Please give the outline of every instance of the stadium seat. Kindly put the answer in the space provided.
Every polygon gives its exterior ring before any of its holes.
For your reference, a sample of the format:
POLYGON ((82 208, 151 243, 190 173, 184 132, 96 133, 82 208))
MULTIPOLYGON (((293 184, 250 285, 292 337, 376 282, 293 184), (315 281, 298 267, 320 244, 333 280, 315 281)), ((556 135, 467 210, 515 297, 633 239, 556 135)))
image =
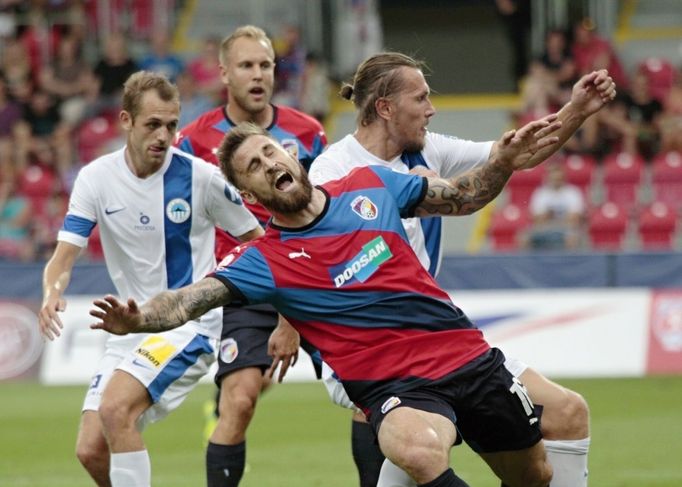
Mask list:
POLYGON ((17 189, 18 193, 28 198, 31 204, 32 210, 35 214, 42 214, 46 200, 56 186, 59 182, 56 174, 53 169, 37 164, 31 164, 19 173, 17 184, 17 189))
POLYGON ((529 226, 530 222, 530 218, 525 208, 508 202, 508 204, 494 212, 489 230, 492 249, 496 251, 513 251, 517 250, 521 247, 520 236, 521 232, 529 226))
POLYGON ((610 153, 604 158, 603 165, 603 183, 605 195, 605 201, 611 202, 630 211, 634 210, 638 203, 638 193, 643 174, 644 164, 643 158, 639 155, 634 155, 624 152, 610 153))
POLYGON ((117 122, 107 115, 102 115, 87 120, 81 124, 77 131, 77 149, 81 161, 85 163, 89 162, 103 154, 101 153, 105 144, 118 136, 118 129, 117 122))
POLYGON ((676 209, 682 209, 682 153, 675 151, 670 151, 656 155, 652 163, 652 181, 654 200, 666 203, 676 209))
POLYGON ((642 61, 638 66, 639 72, 645 74, 649 82, 651 93, 658 101, 663 102, 678 77, 678 74, 674 66, 666 59, 655 57, 650 57, 642 61))
POLYGON ((664 249, 668 250, 673 248, 673 238, 676 228, 677 214, 675 210, 664 202, 659 201, 655 201, 640 212, 638 220, 638 226, 640 241, 642 248, 646 250, 664 249))
POLYGON ((628 216, 626 210, 613 202, 607 202, 593 209, 590 213, 588 225, 588 231, 592 247, 597 250, 605 250, 614 251, 623 249, 624 238, 628 224, 628 216))
POLYGON ((506 189, 508 196, 508 202, 519 207, 527 207, 530 202, 532 194, 536 188, 542 184, 546 170, 544 162, 532 169, 514 172, 507 184, 506 189))
POLYGON ((596 165, 596 161, 591 155, 571 154, 566 157, 563 164, 566 181, 571 184, 581 189, 585 198, 586 203, 590 203, 590 191, 594 175, 596 165))

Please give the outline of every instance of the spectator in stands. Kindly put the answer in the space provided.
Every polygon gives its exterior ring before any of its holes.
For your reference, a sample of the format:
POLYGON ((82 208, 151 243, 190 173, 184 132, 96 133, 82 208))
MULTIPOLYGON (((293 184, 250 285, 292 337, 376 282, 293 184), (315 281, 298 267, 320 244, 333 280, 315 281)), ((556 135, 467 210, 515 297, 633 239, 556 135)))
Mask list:
POLYGON ((504 23, 508 40, 513 49, 513 56, 512 73, 515 82, 521 80, 528 70, 528 55, 529 51, 528 47, 530 38, 531 24, 531 4, 530 0, 495 0, 497 10, 504 23))
POLYGON ((94 69, 94 73, 98 83, 96 112, 110 111, 120 109, 120 101, 124 83, 130 75, 138 70, 137 65, 128 53, 126 38, 121 32, 112 33, 105 41, 104 49, 101 57, 94 69))
POLYGON ((643 72, 637 72, 633 77, 629 92, 624 93, 623 99, 627 109, 628 121, 633 124, 637 133, 637 148, 640 154, 649 160, 658 149, 659 137, 659 120, 663 110, 661 102, 656 99, 651 92, 648 78, 643 72))
POLYGON ((17 39, 8 39, 4 44, 1 54, 2 61, 0 68, 4 75, 7 86, 8 95, 17 102, 27 102, 30 97, 33 83, 30 62, 25 48, 17 39))
POLYGON ((327 69, 323 59, 314 53, 307 53, 303 75, 300 102, 300 107, 302 111, 314 117, 319 121, 323 123, 330 110, 330 82, 327 69))
POLYGON ((187 69, 192 76, 199 92, 212 99, 214 103, 222 103, 226 100, 225 93, 225 89, 221 78, 221 74, 218 57, 221 39, 212 36, 205 39, 203 45, 200 55, 189 62, 187 69))
POLYGON ((580 189, 566 182, 564 171, 559 160, 547 166, 547 174, 545 183, 535 190, 531 198, 530 207, 533 223, 529 238, 530 248, 547 250, 566 249, 575 249, 579 247, 581 236, 581 231, 585 210, 585 202, 580 189))
POLYGON ((0 258, 27 261, 33 259, 34 255, 32 242, 30 238, 31 220, 31 210, 29 200, 16 192, 16 181, 11 171, 10 174, 3 174, 3 179, 0 185, 0 258))
POLYGON ((177 76, 176 83, 179 93, 182 110, 180 114, 179 123, 179 128, 181 129, 201 115, 213 108, 214 104, 211 98, 202 93, 196 88, 194 80, 189 72, 183 71, 177 76))
POLYGON ((666 97, 663 104, 663 112, 661 115, 659 125, 661 141, 660 146, 661 151, 668 151, 675 150, 682 153, 682 75, 677 80, 666 97))
POLYGON ((12 136, 13 127, 22 119, 23 113, 22 106, 9 98, 7 90, 7 84, 3 73, 0 71, 0 139, 12 136))
POLYGON ((300 104, 301 88, 306 56, 306 50, 303 46, 301 41, 299 27, 292 25, 285 25, 281 35, 277 38, 273 39, 273 46, 275 49, 276 60, 275 71, 275 92, 273 96, 273 102, 295 108, 299 108, 300 104))
POLYGON ((29 103, 24 109, 24 119, 30 126, 33 134, 40 137, 45 136, 50 136, 55 130, 61 122, 61 118, 57 106, 53 97, 45 91, 37 90, 32 93, 29 103))
POLYGON ((574 25, 574 36, 573 43, 571 47, 573 58, 575 62, 578 77, 594 70, 607 69, 614 81, 619 86, 619 90, 627 89, 629 83, 621 62, 617 54, 610 41, 596 34, 594 22, 590 18, 585 18, 574 25))
POLYGON ((40 85, 42 90, 57 98, 61 118, 72 127, 77 125, 82 119, 86 111, 86 107, 93 102, 96 95, 94 75, 89 65, 82 59, 80 43, 75 36, 68 36, 61 39, 56 58, 51 64, 43 68, 39 74, 40 85))
POLYGON ((139 63, 141 69, 154 72, 165 75, 170 81, 175 82, 178 76, 184 69, 184 63, 180 57, 171 52, 169 36, 165 30, 155 30, 152 35, 150 41, 150 52, 143 57, 139 63))

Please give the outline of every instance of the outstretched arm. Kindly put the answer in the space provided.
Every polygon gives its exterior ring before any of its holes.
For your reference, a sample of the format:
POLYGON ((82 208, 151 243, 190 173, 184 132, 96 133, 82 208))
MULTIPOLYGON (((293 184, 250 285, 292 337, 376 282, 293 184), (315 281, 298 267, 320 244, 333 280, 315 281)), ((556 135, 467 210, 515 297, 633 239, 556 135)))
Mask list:
POLYGON ((531 122, 520 129, 506 132, 495 144, 488 161, 483 165, 462 175, 447 179, 428 177, 428 190, 423 200, 416 209, 415 216, 442 216, 465 215, 475 212, 494 199, 501 191, 515 169, 521 167, 535 154, 542 149, 556 145, 559 139, 553 135, 561 126, 555 113, 536 121, 531 122))
POLYGON ((140 308, 132 297, 125 304, 110 295, 92 302, 98 309, 90 310, 90 315, 101 321, 91 325, 91 329, 102 329, 117 335, 124 335, 128 333, 154 333, 169 330, 180 326, 190 320, 198 318, 210 309, 227 304, 233 299, 228 288, 216 278, 208 277, 191 285, 175 290, 165 291, 154 296, 140 308))

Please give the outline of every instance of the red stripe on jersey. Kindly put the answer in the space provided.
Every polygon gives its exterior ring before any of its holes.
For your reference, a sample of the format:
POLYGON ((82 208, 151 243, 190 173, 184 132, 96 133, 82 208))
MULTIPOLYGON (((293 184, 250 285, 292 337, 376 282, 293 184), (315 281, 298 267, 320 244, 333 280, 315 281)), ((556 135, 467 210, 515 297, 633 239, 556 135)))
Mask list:
POLYGON ((412 329, 360 328, 314 322, 304 322, 287 317, 300 334, 321 352, 323 358, 343 381, 376 381, 416 377, 434 380, 444 377, 490 349, 479 329, 457 329, 438 332, 412 329))
POLYGON ((331 197, 339 196, 346 192, 374 188, 381 188, 385 187, 384 183, 375 172, 368 167, 359 167, 354 169, 346 176, 340 179, 334 180, 322 185, 331 197), (359 177, 349 177, 355 173, 363 174, 359 177))

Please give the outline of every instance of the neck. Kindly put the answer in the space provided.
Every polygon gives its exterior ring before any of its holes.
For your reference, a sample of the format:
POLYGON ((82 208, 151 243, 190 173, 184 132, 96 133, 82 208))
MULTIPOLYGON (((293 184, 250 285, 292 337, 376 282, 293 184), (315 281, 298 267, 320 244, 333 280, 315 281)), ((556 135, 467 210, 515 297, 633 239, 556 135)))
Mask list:
POLYGON ((228 101, 226 108, 226 113, 230 120, 236 124, 243 122, 252 122, 263 128, 267 128, 272 122, 274 115, 273 105, 269 104, 262 110, 254 113, 243 110, 237 103, 231 103, 228 101))
POLYGON ((395 143, 391 138, 387 130, 377 121, 367 126, 362 126, 358 127, 353 135, 360 144, 369 152, 380 159, 386 161, 390 161, 402 153, 402 147, 395 143))
POLYGON ((165 157, 159 164, 148 165, 141 161, 141 159, 134 156, 129 147, 126 147, 124 154, 126 164, 132 173, 137 177, 141 179, 144 179, 157 172, 162 167, 165 157))
POLYGON ((274 224, 286 228, 298 228, 306 226, 316 219, 323 212, 326 202, 326 196, 319 188, 313 188, 311 200, 306 208, 294 214, 287 214, 272 212, 274 224))

